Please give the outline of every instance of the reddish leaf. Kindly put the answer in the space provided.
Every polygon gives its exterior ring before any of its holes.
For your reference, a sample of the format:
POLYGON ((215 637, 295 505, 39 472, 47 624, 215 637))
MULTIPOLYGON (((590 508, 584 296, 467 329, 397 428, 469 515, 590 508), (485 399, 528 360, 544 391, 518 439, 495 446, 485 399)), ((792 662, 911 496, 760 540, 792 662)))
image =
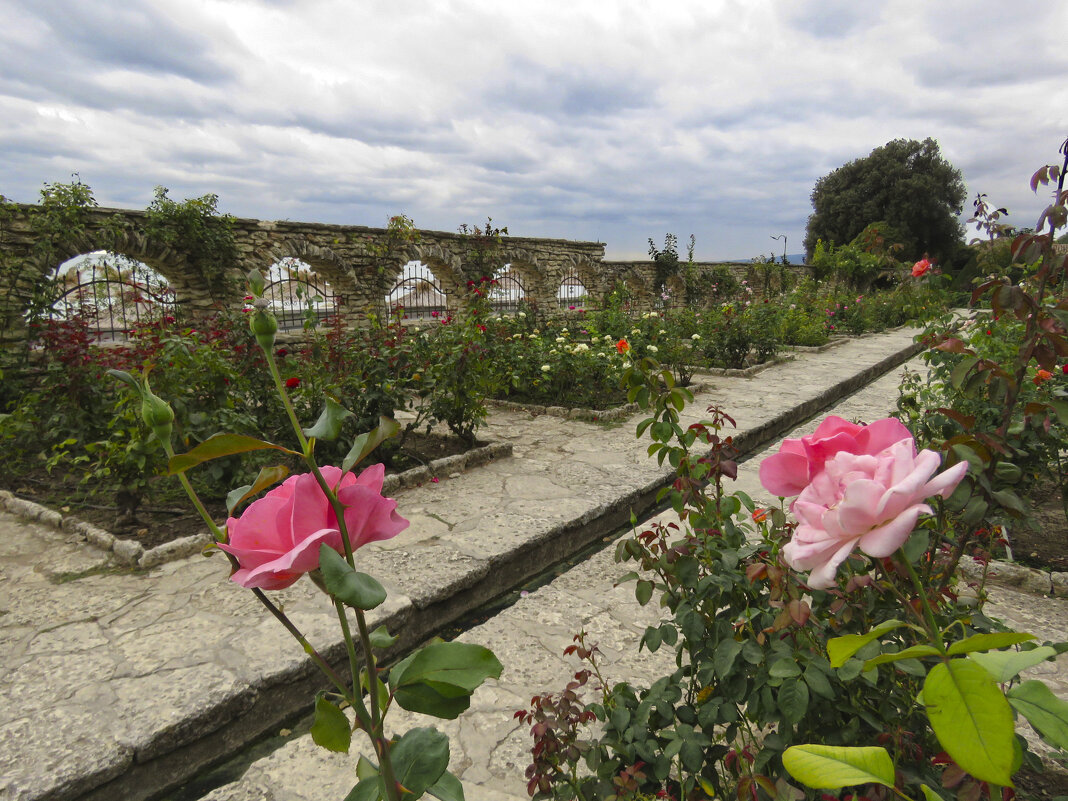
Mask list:
POLYGON ((957 422, 965 429, 969 430, 974 426, 975 420, 975 415, 966 415, 952 408, 941 407, 933 410, 957 422))
POLYGON ((966 346, 961 339, 954 338, 949 338, 944 341, 934 346, 934 349, 949 353, 966 354, 974 355, 975 352, 966 346))

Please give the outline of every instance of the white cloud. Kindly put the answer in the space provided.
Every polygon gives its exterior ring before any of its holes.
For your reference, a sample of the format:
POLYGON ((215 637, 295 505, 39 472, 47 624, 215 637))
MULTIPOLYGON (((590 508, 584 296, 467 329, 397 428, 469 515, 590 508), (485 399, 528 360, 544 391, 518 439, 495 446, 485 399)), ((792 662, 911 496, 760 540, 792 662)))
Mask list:
POLYGON ((610 257, 642 257, 649 236, 696 233, 698 257, 746 257, 771 250, 779 233, 800 245, 816 178, 894 138, 935 138, 975 192, 985 191, 1023 226, 1045 205, 1026 189, 1032 169, 1052 159, 1065 136, 1066 60, 1058 35, 1068 24, 1068 6, 1033 0, 1014 3, 902 0, 874 4, 821 0, 718 0, 652 4, 643 2, 442 0, 426 3, 373 0, 133 0, 117 6, 77 0, 35 4, 0 0, 6 25, 0 35, 0 193, 31 201, 40 185, 79 172, 103 203, 144 207, 157 183, 169 186, 174 198, 217 192, 224 210, 246 216, 382 225, 392 213, 406 212, 421 226, 448 230, 492 216, 515 234, 606 240, 610 257))

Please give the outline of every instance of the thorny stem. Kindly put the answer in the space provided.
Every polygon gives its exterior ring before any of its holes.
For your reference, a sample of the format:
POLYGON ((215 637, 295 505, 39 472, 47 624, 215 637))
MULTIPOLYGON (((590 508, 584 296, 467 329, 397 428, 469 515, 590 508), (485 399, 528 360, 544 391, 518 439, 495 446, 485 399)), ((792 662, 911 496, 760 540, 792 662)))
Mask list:
POLYGON ((338 689, 341 694, 348 698, 350 694, 345 682, 341 679, 325 659, 321 656, 293 623, 265 594, 260 588, 251 588, 253 593, 275 618, 285 627, 317 665, 338 689))

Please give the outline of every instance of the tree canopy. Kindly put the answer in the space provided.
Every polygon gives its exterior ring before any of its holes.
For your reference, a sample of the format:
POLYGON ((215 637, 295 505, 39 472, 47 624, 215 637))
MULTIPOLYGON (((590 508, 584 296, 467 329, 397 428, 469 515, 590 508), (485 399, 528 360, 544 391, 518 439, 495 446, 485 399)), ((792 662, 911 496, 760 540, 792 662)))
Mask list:
POLYGON ((923 141, 897 139, 875 149, 867 156, 850 162, 817 180, 811 196, 814 212, 809 218, 804 242, 807 253, 811 255, 818 240, 841 245, 850 243, 872 222, 883 221, 901 237, 900 259, 919 259, 925 252, 944 261, 963 243, 963 228, 958 218, 967 194, 961 172, 941 156, 937 142, 928 137, 923 141))

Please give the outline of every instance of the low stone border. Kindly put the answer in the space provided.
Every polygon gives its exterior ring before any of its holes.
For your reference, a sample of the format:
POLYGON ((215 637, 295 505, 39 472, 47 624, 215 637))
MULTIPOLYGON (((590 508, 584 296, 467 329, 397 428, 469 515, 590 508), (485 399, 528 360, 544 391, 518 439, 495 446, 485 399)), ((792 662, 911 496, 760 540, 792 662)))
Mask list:
MULTIPOLYGON (((164 563, 196 555, 213 541, 208 530, 193 536, 180 538, 147 550, 141 543, 116 537, 107 531, 71 515, 65 515, 34 502, 19 498, 5 490, 0 490, 0 508, 25 520, 41 523, 57 530, 76 535, 82 540, 106 553, 110 553, 117 564, 130 568, 149 569, 164 563)), ((465 470, 483 465, 512 455, 513 447, 512 443, 492 443, 463 453, 435 460, 426 465, 384 477, 383 493, 391 493, 425 483, 436 477, 456 477, 465 470)))
MULTIPOLYGON (((1013 563, 992 560, 986 568, 986 581, 1025 592, 1062 598, 1068 598, 1068 573, 1041 570, 1013 563)), ((963 556, 959 564, 960 574, 966 579, 972 581, 982 580, 985 565, 967 556, 963 556)))
POLYGON ((775 365, 794 360, 793 355, 785 354, 776 356, 764 362, 745 368, 712 368, 696 367, 690 368, 693 375, 702 375, 722 377, 751 377, 775 365))
POLYGON ((487 399, 486 403, 490 406, 507 410, 527 412, 533 416, 547 415, 566 419, 579 420, 590 422, 612 422, 626 419, 639 410, 637 403, 630 403, 604 410, 596 410, 584 408, 571 408, 560 406, 547 406, 496 399, 487 399))
MULTIPOLYGON (((573 420, 580 420, 590 422, 614 422, 626 419, 640 410, 638 404, 630 403, 604 410, 596 410, 584 408, 573 408, 558 406, 547 406, 495 399, 487 399, 487 405, 509 410, 526 412, 534 416, 546 415, 573 420)), ((694 383, 685 388, 696 394, 711 389, 710 385, 699 383, 694 383)))

